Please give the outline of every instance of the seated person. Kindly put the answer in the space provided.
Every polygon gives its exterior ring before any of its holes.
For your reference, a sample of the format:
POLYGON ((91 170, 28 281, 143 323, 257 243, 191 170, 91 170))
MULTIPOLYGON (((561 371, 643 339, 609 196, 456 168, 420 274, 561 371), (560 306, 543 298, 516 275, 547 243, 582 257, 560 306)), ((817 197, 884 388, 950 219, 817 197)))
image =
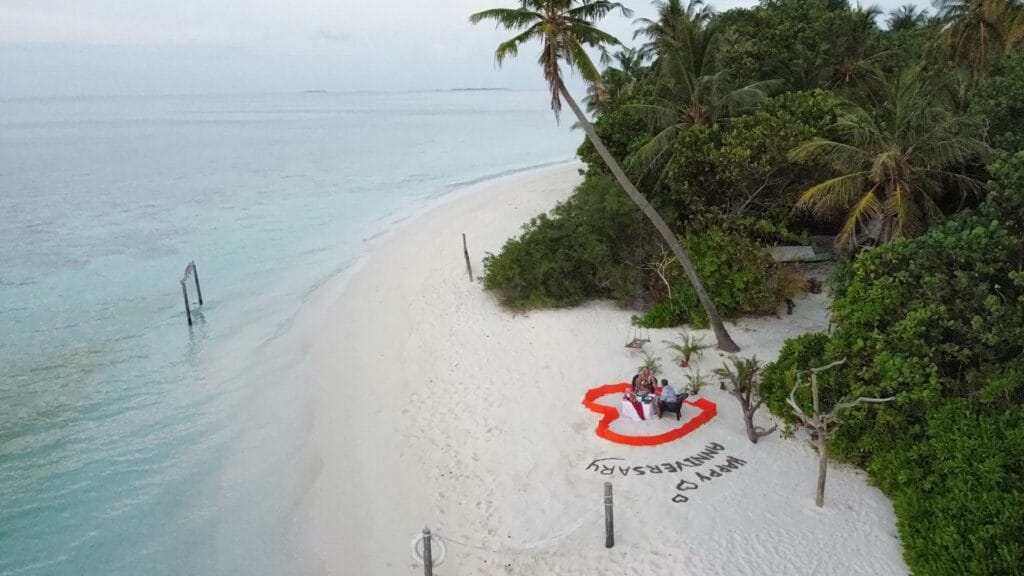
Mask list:
POLYGON ((671 387, 666 379, 661 380, 662 388, 658 403, 659 411, 659 416, 665 412, 676 413, 678 421, 680 415, 682 404, 687 396, 686 394, 680 395, 671 387))
POLYGON ((640 397, 646 394, 653 394, 657 385, 657 381, 650 369, 645 366, 632 380, 632 393, 640 397))

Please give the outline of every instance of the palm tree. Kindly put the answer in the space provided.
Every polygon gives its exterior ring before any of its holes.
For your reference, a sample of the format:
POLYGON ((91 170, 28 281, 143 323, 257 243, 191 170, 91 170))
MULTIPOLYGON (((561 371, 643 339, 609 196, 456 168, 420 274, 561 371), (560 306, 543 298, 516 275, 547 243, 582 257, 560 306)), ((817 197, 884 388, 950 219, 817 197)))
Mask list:
POLYGON ((889 16, 886 22, 889 30, 899 32, 912 31, 928 23, 928 10, 919 10, 915 4, 904 4, 900 8, 890 11, 889 16))
POLYGON ((871 80, 872 74, 879 58, 886 54, 879 49, 878 39, 881 34, 876 22, 882 11, 876 6, 865 8, 858 6, 847 15, 847 23, 840 32, 836 42, 838 49, 838 57, 831 71, 831 76, 826 83, 829 88, 836 89, 857 87, 871 80))
POLYGON ((943 33, 953 52, 956 60, 970 65, 975 78, 983 78, 987 73, 998 57, 1016 47, 1024 38, 1024 20, 1021 16, 1021 6, 1017 0, 935 0, 935 4, 939 11, 939 16, 944 22, 943 33))
POLYGON ((618 107, 621 102, 632 93, 637 84, 644 76, 647 70, 644 66, 644 60, 638 50, 630 48, 621 48, 611 57, 615 65, 610 65, 602 72, 600 84, 591 84, 587 87, 588 95, 584 100, 589 113, 599 113, 618 107))
POLYGON ((882 83, 884 90, 883 99, 870 111, 852 104, 833 127, 837 139, 814 138, 789 152, 793 160, 819 160, 831 166, 838 175, 813 186, 804 192, 796 207, 811 210, 817 217, 846 212, 846 219, 836 240, 839 246, 851 250, 870 237, 882 242, 919 234, 931 223, 944 217, 938 201, 946 191, 954 191, 966 195, 981 192, 984 183, 955 170, 968 163, 987 156, 989 149, 977 136, 977 126, 932 104, 935 90, 923 81, 920 68, 911 68, 882 83))
POLYGON ((607 46, 620 44, 615 38, 595 26, 595 22, 614 10, 627 17, 632 13, 620 3, 607 0, 519 0, 519 8, 500 8, 483 11, 472 15, 469 21, 474 24, 487 20, 494 21, 498 26, 518 32, 514 37, 500 44, 494 55, 499 66, 508 58, 516 56, 521 46, 536 39, 542 44, 539 62, 551 93, 551 106, 557 121, 564 100, 573 111, 592 144, 625 192, 654 225, 683 268, 703 307, 716 336, 719 348, 732 353, 739 349, 726 330, 715 305, 708 294, 690 259, 677 238, 654 208, 632 183, 597 134, 592 124, 568 91, 562 79, 562 66, 577 70, 586 81, 592 84, 600 83, 600 74, 584 47, 603 49, 607 46))
POLYGON ((688 28, 691 23, 702 29, 711 19, 714 14, 712 7, 706 4, 701 0, 691 0, 684 6, 681 0, 656 0, 654 3, 658 16, 656 20, 641 18, 634 21, 634 25, 639 27, 634 33, 634 39, 643 36, 649 40, 640 49, 640 54, 646 59, 652 59, 666 48, 670 46, 680 46, 685 42, 689 32, 688 28))
POLYGON ((628 106, 646 119, 657 134, 632 156, 629 167, 643 176, 660 173, 671 160, 674 146, 680 134, 691 127, 709 127, 751 110, 766 99, 766 92, 775 85, 774 81, 760 82, 736 89, 732 83, 727 70, 714 71, 713 56, 717 27, 703 27, 700 19, 677 21, 674 26, 677 36, 670 42, 658 42, 659 66, 665 81, 663 94, 649 102, 628 106))

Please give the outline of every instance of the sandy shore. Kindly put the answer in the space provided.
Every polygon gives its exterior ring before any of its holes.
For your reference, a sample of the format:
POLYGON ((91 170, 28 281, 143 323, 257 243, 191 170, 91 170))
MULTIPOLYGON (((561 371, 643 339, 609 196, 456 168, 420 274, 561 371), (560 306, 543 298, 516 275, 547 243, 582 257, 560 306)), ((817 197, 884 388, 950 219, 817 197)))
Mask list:
MULTIPOLYGON (((466 276, 460 235, 466 232, 475 270, 529 219, 567 197, 580 178, 574 164, 481 183, 409 223, 380 243, 337 301, 326 310, 328 330, 318 338, 311 360, 321 386, 312 433, 322 463, 304 506, 312 518, 308 536, 326 574, 369 576, 422 573, 410 554, 410 542, 426 524, 444 539, 447 557, 438 575, 550 574, 723 575, 907 575, 890 502, 855 469, 831 467, 824 509, 813 506, 816 456, 803 439, 772 436, 753 446, 746 440, 737 402, 713 385, 699 395, 717 405, 717 417, 685 437, 656 447, 616 445, 594 434, 600 416, 581 405, 587 389, 628 380, 641 362, 638 352, 624 348, 631 314, 602 303, 576 309, 512 315, 466 276), (614 482, 617 546, 605 550, 601 507, 603 482, 614 482), (709 461, 685 460, 704 451, 709 461)), ((794 315, 741 321, 729 328, 745 354, 772 361, 786 337, 828 328, 825 296, 808 296, 798 301, 794 315)), ((662 357, 666 378, 681 387, 684 373, 661 342, 679 330, 652 331, 648 351, 662 357)), ((645 422, 615 421, 611 429, 625 434, 654 435, 678 426, 673 419, 645 422)), ((710 350, 697 365, 707 375, 725 359, 710 350)), ((684 420, 695 415, 697 408, 685 407, 684 420)), ((617 396, 602 401, 617 407, 617 396)))

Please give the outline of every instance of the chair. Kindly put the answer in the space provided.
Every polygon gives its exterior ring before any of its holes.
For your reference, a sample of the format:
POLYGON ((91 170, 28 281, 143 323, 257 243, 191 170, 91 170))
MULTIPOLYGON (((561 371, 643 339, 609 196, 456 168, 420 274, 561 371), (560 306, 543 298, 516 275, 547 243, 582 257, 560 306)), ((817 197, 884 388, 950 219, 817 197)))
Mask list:
POLYGON ((677 421, 681 419, 681 412, 682 406, 689 394, 681 394, 678 398, 677 402, 671 403, 666 402, 659 399, 659 420, 663 415, 665 413, 673 413, 677 416, 677 421))

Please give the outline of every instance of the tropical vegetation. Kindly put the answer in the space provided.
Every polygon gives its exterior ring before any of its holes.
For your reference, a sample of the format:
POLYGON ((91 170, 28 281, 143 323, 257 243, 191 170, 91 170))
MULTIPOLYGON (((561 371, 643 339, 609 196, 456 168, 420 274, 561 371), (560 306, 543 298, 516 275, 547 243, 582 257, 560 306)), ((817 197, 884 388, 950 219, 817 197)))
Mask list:
POLYGON ((766 247, 831 237, 839 264, 831 282, 833 331, 787 341, 778 361, 763 368, 759 393, 774 414, 795 422, 788 398, 796 373, 846 359, 842 365, 819 375, 820 400, 826 408, 849 397, 895 398, 892 402, 844 412, 843 425, 827 442, 828 454, 863 467, 894 503, 906 559, 914 575, 1024 575, 1024 236, 1024 4, 1019 0, 940 0, 929 10, 908 4, 886 14, 839 0, 761 0, 756 6, 719 12, 699 0, 658 0, 651 18, 637 20, 631 47, 599 30, 599 19, 626 6, 594 0, 519 0, 517 8, 478 13, 473 20, 491 20, 519 34, 498 48, 498 61, 516 55, 525 41, 540 40, 541 65, 556 113, 567 102, 587 136, 578 150, 585 167, 583 182, 568 200, 525 225, 523 232, 486 260, 484 285, 512 308, 569 306, 593 299, 610 299, 634 311, 644 326, 712 325, 739 315, 774 313, 804 282, 768 258, 766 247), (561 78, 571 68, 587 80, 586 113, 572 99, 561 78))

